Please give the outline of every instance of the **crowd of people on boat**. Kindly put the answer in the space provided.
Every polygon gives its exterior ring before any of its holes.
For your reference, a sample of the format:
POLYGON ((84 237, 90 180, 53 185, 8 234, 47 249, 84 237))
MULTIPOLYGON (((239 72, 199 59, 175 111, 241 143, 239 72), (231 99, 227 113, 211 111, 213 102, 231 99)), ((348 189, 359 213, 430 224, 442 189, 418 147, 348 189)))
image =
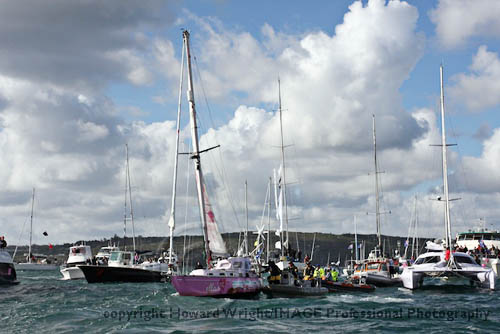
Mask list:
POLYGON ((287 267, 282 271, 273 260, 269 260, 267 269, 265 271, 269 272, 268 282, 271 284, 277 284, 281 282, 281 276, 284 270, 293 276, 295 285, 297 286, 301 285, 300 281, 310 281, 312 287, 316 286, 321 281, 337 281, 338 279, 339 272, 336 267, 332 264, 325 266, 321 266, 319 265, 313 266, 309 260, 308 256, 306 256, 305 261, 306 266, 301 273, 292 260, 290 260, 287 267))

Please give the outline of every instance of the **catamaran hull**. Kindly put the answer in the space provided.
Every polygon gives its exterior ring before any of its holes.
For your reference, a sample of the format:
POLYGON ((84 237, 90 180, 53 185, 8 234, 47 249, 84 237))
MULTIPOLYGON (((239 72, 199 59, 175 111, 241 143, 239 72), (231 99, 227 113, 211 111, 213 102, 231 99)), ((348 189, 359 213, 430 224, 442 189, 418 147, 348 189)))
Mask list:
POLYGON ((19 263, 15 265, 18 270, 27 270, 46 271, 55 270, 59 269, 59 266, 54 264, 49 264, 29 263, 19 263))
POLYGON ((171 279, 172 284, 178 293, 182 296, 212 297, 227 298, 252 298, 257 297, 261 290, 261 285, 259 277, 222 277, 200 276, 178 275, 180 276, 172 276, 171 279))
MULTIPOLYGON (((424 281, 428 281, 433 278, 436 279, 440 278, 445 279, 447 283, 446 285, 452 285, 453 281, 460 283, 469 282, 475 283, 482 288, 486 288, 494 291, 496 287, 496 275, 492 270, 488 271, 480 272, 454 271, 450 270, 441 272, 435 271, 428 272, 422 271, 404 270, 401 276, 401 279, 405 288, 413 290, 421 287, 424 285, 424 281)), ((441 284, 444 280, 440 280, 441 284)))
POLYGON ((82 270, 78 267, 69 267, 65 268, 62 268, 60 271, 63 276, 63 280, 68 280, 85 279, 85 276, 82 270))
POLYGON ((167 278, 166 274, 160 271, 147 270, 139 268, 120 267, 104 266, 84 265, 79 267, 83 273, 88 283, 126 282, 134 283, 151 282, 166 282, 167 278))

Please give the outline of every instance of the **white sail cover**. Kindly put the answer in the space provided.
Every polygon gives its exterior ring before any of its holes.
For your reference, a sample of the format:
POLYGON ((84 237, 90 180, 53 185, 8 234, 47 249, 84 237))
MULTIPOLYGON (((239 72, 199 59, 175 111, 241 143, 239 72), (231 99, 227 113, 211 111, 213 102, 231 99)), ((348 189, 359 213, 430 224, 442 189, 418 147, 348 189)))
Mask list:
POLYGON ((279 220, 280 224, 279 229, 274 233, 278 236, 280 236, 283 230, 283 188, 281 183, 282 179, 282 167, 281 165, 278 171, 278 174, 276 174, 276 170, 274 169, 275 196, 276 214, 276 219, 279 220))
POLYGON ((225 244, 219 231, 217 225, 213 211, 207 195, 205 184, 203 184, 203 193, 204 199, 207 229, 207 236, 209 243, 210 250, 213 256, 219 256, 223 257, 228 255, 228 253, 225 244))

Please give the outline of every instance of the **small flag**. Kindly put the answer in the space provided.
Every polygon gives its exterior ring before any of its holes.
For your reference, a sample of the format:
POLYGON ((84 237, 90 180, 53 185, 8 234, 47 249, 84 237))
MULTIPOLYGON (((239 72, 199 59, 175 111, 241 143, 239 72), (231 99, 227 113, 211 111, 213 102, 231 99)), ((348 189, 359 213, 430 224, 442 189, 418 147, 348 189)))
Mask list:
POLYGON ((49 243, 49 249, 52 249, 53 247, 53 245, 49 243))
POLYGON ((348 247, 349 250, 352 250, 353 248, 353 244, 350 244, 348 247))
POLYGON ((405 240, 404 246, 405 248, 408 247, 408 240, 405 240))
POLYGON ((44 236, 48 236, 48 234, 45 230, 43 233, 44 236))

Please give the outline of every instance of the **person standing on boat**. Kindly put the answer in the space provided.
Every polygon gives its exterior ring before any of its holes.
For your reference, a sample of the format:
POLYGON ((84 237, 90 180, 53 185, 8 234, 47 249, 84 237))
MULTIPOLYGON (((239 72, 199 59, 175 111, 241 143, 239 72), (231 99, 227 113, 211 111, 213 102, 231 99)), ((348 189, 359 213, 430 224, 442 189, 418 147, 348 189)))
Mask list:
POLYGON ((308 280, 312 279, 312 278, 314 274, 314 268, 309 261, 308 263, 307 261, 307 265, 305 269, 304 270, 304 280, 308 280))
POLYGON ((6 237, 2 236, 0 238, 0 248, 2 249, 7 247, 7 241, 6 243, 5 238, 6 237))
POLYGON ((268 278, 270 284, 276 284, 280 282, 281 280, 281 271, 274 261, 270 260, 269 260, 268 264, 269 266, 266 271, 270 271, 270 275, 269 280, 268 278))
POLYGON ((447 261, 447 263, 450 259, 451 254, 450 249, 449 247, 446 247, 445 256, 445 261, 447 261))
POLYGON ((289 263, 289 267, 288 268, 290 273, 291 273, 294 278, 294 285, 297 286, 298 286, 298 269, 291 260, 289 263))

